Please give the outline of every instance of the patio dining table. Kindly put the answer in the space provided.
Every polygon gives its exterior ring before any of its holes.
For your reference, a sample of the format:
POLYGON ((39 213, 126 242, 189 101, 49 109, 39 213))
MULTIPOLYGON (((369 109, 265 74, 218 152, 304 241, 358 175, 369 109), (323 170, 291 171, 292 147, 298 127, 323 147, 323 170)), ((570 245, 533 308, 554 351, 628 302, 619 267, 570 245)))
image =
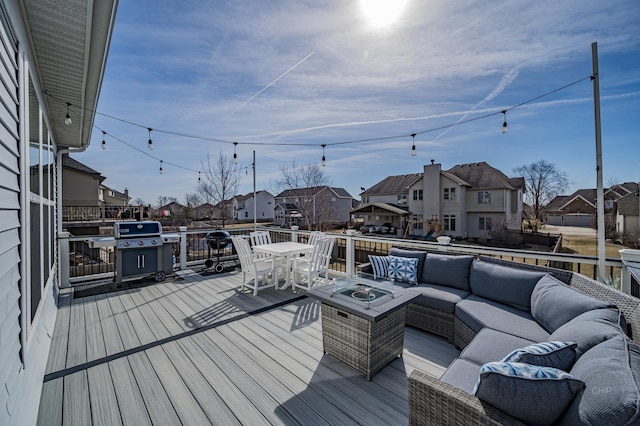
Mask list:
POLYGON ((276 243, 266 244, 253 246, 253 252, 269 254, 276 258, 283 258, 285 262, 285 280, 284 285, 279 289, 285 289, 290 286, 293 288, 292 283, 293 279, 291 276, 291 262, 293 258, 302 254, 309 253, 313 250, 313 245, 306 244, 295 242, 280 242, 276 243))

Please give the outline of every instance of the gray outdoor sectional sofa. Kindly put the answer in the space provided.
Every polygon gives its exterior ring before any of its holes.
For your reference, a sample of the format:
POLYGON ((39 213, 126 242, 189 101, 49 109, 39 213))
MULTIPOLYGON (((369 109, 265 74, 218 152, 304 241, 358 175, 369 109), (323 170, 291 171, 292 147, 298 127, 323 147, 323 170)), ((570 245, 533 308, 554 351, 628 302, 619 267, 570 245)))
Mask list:
MULTIPOLYGON (((416 370, 408 377, 410 421, 411 425, 550 424, 630 425, 640 423, 640 348, 631 338, 640 338, 640 301, 577 273, 490 258, 448 254, 393 248, 388 255, 401 258, 402 267, 416 268, 416 284, 396 281, 397 285, 413 289, 422 293, 408 307, 407 324, 444 337, 463 351, 439 379, 416 370)), ((395 274, 399 259, 388 258, 395 262, 386 273, 395 274)), ((371 263, 362 267, 363 272, 374 273, 371 263)))

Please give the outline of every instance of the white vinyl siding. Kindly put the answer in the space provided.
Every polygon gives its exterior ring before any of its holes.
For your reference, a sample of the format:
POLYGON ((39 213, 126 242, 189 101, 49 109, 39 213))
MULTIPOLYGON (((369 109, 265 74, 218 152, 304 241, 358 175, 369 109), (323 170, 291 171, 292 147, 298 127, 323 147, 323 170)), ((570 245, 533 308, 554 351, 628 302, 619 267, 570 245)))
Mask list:
POLYGON ((0 175, 0 358, 0 381, 3 385, 0 400, 0 424, 11 424, 10 412, 17 410, 16 396, 12 394, 15 389, 23 363, 23 354, 21 348, 20 270, 21 266, 20 248, 20 179, 19 114, 17 46, 4 21, 0 16, 0 175))

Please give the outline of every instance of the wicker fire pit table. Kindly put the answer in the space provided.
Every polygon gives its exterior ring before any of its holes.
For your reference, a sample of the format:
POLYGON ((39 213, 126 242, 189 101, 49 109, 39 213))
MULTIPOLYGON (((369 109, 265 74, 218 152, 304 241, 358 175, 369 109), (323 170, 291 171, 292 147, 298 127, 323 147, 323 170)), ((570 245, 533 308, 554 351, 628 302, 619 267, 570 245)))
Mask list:
POLYGON ((395 286, 391 281, 374 280, 366 277, 339 278, 332 284, 314 287, 307 293, 310 297, 318 299, 321 303, 323 342, 323 350, 356 370, 370 380, 372 376, 395 358, 402 355, 407 304, 419 295, 418 293, 395 286))

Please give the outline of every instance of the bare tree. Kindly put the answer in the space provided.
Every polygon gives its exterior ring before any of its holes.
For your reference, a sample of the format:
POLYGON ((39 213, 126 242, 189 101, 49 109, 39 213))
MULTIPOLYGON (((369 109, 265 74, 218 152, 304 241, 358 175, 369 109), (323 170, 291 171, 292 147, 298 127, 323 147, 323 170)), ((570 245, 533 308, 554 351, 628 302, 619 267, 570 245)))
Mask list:
POLYGON ((160 208, 174 202, 177 202, 177 198, 169 196, 159 195, 156 202, 157 203, 157 207, 160 208))
POLYGON ((544 211, 549 202, 567 189, 569 182, 566 174, 556 168, 555 164, 540 160, 540 161, 513 169, 513 173, 524 178, 525 182, 526 191, 524 195, 524 201, 532 207, 534 218, 542 221, 544 211))
POLYGON ((216 205, 219 212, 219 217, 222 221, 222 226, 224 227, 226 220, 233 217, 232 206, 232 198, 237 193, 240 181, 240 175, 238 167, 234 164, 232 159, 227 158, 221 151, 217 157, 212 160, 209 154, 201 161, 204 175, 204 182, 202 182, 198 189, 203 199, 208 200, 210 204, 216 205))
POLYGON ((142 198, 138 197, 132 201, 132 205, 137 206, 142 206, 146 204, 144 200, 142 198))
POLYGON ((308 229, 323 229, 332 216, 335 209, 335 204, 331 200, 335 195, 325 188, 330 185, 330 179, 325 173, 323 168, 316 163, 308 163, 303 165, 299 165, 294 162, 289 166, 280 165, 280 170, 282 174, 281 179, 276 183, 281 190, 294 190, 297 208, 302 216, 308 229))

